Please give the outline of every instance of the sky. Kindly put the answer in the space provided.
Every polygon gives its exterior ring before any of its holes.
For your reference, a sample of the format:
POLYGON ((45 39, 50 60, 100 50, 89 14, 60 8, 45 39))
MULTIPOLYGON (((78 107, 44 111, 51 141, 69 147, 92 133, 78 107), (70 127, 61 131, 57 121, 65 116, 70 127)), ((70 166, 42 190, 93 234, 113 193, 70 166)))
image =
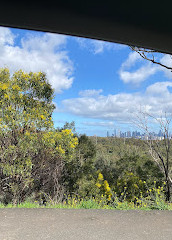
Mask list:
MULTIPOLYGON (((8 67, 11 73, 21 69, 27 72, 32 71, 34 72, 41 71, 45 72, 50 83, 55 90, 55 97, 53 101, 56 107, 53 116, 53 120, 56 127, 62 127, 67 122, 75 121, 76 129, 77 133, 81 134, 85 133, 89 135, 106 136, 108 130, 111 134, 114 129, 124 131, 133 131, 138 127, 136 123, 141 111, 145 111, 158 118, 165 113, 171 114, 172 110, 172 72, 166 69, 142 59, 139 54, 133 51, 126 45, 95 40, 56 34, 10 28, 0 27, 0 67, 8 67)), ((167 66, 172 66, 172 59, 170 55, 157 53, 154 58, 167 66)))

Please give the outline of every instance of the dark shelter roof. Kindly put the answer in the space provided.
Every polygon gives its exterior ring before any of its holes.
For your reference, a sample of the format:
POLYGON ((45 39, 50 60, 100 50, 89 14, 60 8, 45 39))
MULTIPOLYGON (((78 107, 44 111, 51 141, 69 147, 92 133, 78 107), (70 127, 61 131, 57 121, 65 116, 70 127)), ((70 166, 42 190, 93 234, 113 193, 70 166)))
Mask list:
POLYGON ((15 1, 9 2, 10 1, 1 2, 0 11, 0 25, 5 26, 52 32, 74 35, 105 40, 143 47, 158 50, 163 52, 172 53, 172 45, 171 6, 170 1, 131 1, 121 0, 117 1, 113 0, 95 1, 93 0, 81 1, 60 0, 62 1, 44 1, 38 2, 27 1, 19 2, 15 1))

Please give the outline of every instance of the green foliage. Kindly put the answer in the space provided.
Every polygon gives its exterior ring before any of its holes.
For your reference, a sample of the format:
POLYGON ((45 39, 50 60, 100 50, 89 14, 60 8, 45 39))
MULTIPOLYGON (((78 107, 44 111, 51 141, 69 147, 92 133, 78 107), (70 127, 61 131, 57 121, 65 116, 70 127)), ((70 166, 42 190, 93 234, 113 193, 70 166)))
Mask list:
POLYGON ((52 102, 54 95, 54 91, 46 78, 45 74, 41 72, 37 73, 26 73, 20 70, 11 76, 9 70, 6 68, 0 70, 0 155, 0 172, 1 176, 0 187, 0 201, 6 204, 12 202, 15 204, 19 203, 25 200, 32 192, 36 191, 36 195, 40 195, 43 191, 46 195, 48 190, 47 188, 50 187, 50 193, 52 197, 56 196, 59 189, 59 183, 65 161, 70 163, 75 148, 78 143, 77 139, 69 129, 58 131, 53 128, 53 122, 51 116, 54 109, 54 106, 52 102), (43 184, 44 178, 49 180, 48 184, 44 183, 43 184), (41 183, 41 187, 37 186, 41 183))
MULTIPOLYGON (((53 101, 54 91, 48 81, 45 74, 41 72, 35 73, 26 73, 20 70, 11 76, 8 68, 0 69, 0 202, 1 206, 8 205, 8 207, 36 207, 40 206, 82 208, 149 209, 169 209, 169 205, 165 201, 163 185, 164 176, 158 166, 153 162, 143 141, 135 139, 126 139, 126 140, 115 138, 96 138, 83 135, 77 136, 74 122, 70 123, 66 122, 63 128, 55 129, 51 118, 54 108, 53 101)), ((161 152, 165 154, 162 140, 159 144, 161 152)), ((169 163, 169 173, 171 173, 171 166, 169 163)))
POLYGON ((120 139, 106 139, 98 138, 98 144, 95 165, 96 169, 101 172, 113 191, 115 191, 121 199, 125 198, 126 200, 130 201, 135 198, 135 196, 139 197, 141 194, 146 195, 147 188, 153 186, 154 181, 156 181, 156 186, 161 186, 163 181, 163 177, 164 177, 162 173, 158 167, 150 158, 150 156, 146 155, 144 151, 137 151, 138 145, 138 140, 135 141, 137 145, 136 147, 132 145, 134 141, 128 141, 128 139, 125 143, 120 139), (122 152, 121 154, 116 153, 119 146, 122 152), (128 147, 128 143, 132 144, 128 147), (124 151, 123 147, 127 147, 124 151))
POLYGON ((146 192, 146 182, 144 182, 136 175, 135 175, 131 172, 125 171, 123 175, 122 176, 118 178, 116 187, 116 191, 119 196, 121 196, 122 199, 124 199, 124 198, 129 201, 133 201, 136 197, 139 198, 141 194, 146 192))
POLYGON ((99 195, 106 197, 107 200, 110 201, 112 196, 112 192, 111 189, 107 180, 104 180, 104 178, 101 172, 98 173, 98 177, 97 180, 96 185, 99 190, 99 192, 98 190, 99 195))
POLYGON ((73 134, 75 131, 75 123, 73 120, 72 122, 68 123, 70 122, 66 122, 61 130, 65 129, 69 129, 72 130, 73 134))
POLYGON ((92 159, 95 157, 96 153, 95 145, 92 142, 86 135, 81 135, 78 140, 79 141, 79 145, 78 145, 80 157, 81 157, 84 159, 82 160, 87 159, 89 158, 92 159))
POLYGON ((50 128, 53 124, 51 117, 54 106, 52 103, 53 95, 53 90, 47 80, 45 74, 41 73, 34 73, 30 72, 29 74, 19 71, 10 76, 9 70, 6 68, 0 70, 0 144, 0 160, 1 158, 0 167, 1 173, 7 181, 3 187, 4 191, 11 191, 13 196, 13 201, 16 203, 22 200, 22 196, 32 185, 32 180, 31 174, 33 166, 32 159, 37 153, 37 131, 50 128))
POLYGON ((78 139, 78 144, 75 150, 75 155, 74 153, 73 157, 70 162, 66 162, 65 167, 63 178, 63 182, 65 186, 67 193, 74 193, 78 194, 83 197, 87 196, 91 196, 95 194, 96 189, 95 185, 96 181, 96 173, 94 165, 94 160, 96 152, 95 146, 94 145, 89 138, 85 135, 81 135, 78 139))
POLYGON ((133 154, 131 155, 125 155, 120 159, 116 162, 116 168, 118 177, 119 177, 124 174, 123 173, 127 171, 132 173, 136 176, 141 180, 146 182, 149 187, 156 181, 158 186, 160 186, 162 183, 163 179, 163 175, 162 173, 156 164, 152 161, 151 161, 149 157, 145 156, 141 156, 133 154))
POLYGON ((98 203, 94 200, 92 199, 88 199, 90 200, 81 201, 79 205, 79 208, 84 209, 99 209, 100 207, 98 203))
POLYGON ((38 73, 33 73, 31 72, 27 74, 22 71, 15 72, 11 78, 8 69, 1 69, 0 74, 0 122, 0 127, 2 132, 11 131, 25 131, 29 129, 35 130, 39 130, 43 129, 48 128, 52 125, 52 121, 51 116, 55 106, 51 103, 54 96, 54 92, 47 80, 45 74, 40 72, 38 73))

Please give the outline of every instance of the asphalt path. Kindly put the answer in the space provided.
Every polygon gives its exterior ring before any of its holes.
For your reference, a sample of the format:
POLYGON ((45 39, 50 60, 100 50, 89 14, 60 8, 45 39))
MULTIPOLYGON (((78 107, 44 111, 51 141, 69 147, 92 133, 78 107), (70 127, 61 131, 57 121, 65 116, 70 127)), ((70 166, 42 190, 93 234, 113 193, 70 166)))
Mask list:
POLYGON ((111 210, 104 210, 62 209, 0 209, 0 240, 112 240, 172 240, 172 211, 141 211, 133 210, 129 211, 111 210))

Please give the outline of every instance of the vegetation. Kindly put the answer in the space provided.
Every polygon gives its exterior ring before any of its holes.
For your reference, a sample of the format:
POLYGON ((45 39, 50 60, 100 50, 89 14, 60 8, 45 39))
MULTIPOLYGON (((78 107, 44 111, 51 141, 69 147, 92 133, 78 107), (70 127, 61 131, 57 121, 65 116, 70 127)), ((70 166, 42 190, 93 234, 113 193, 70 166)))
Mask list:
MULTIPOLYGON (((172 170, 171 161, 171 151, 168 152, 168 190, 167 187, 167 178, 149 153, 149 148, 145 141, 137 139, 127 139, 124 143, 123 139, 117 138, 104 138, 98 137, 95 142, 95 138, 76 134, 74 122, 65 124, 63 128, 55 128, 52 119, 52 115, 54 108, 52 101, 54 96, 54 92, 44 73, 26 73, 22 71, 15 72, 11 77, 8 68, 0 69, 0 185, 0 207, 34 207, 93 208, 122 209, 172 209, 170 202, 170 196, 167 200, 167 194, 171 189, 169 178, 172 170)), ((165 151, 162 140, 158 144, 159 150, 165 151)), ((168 144, 171 145, 171 140, 168 140, 168 144)))

